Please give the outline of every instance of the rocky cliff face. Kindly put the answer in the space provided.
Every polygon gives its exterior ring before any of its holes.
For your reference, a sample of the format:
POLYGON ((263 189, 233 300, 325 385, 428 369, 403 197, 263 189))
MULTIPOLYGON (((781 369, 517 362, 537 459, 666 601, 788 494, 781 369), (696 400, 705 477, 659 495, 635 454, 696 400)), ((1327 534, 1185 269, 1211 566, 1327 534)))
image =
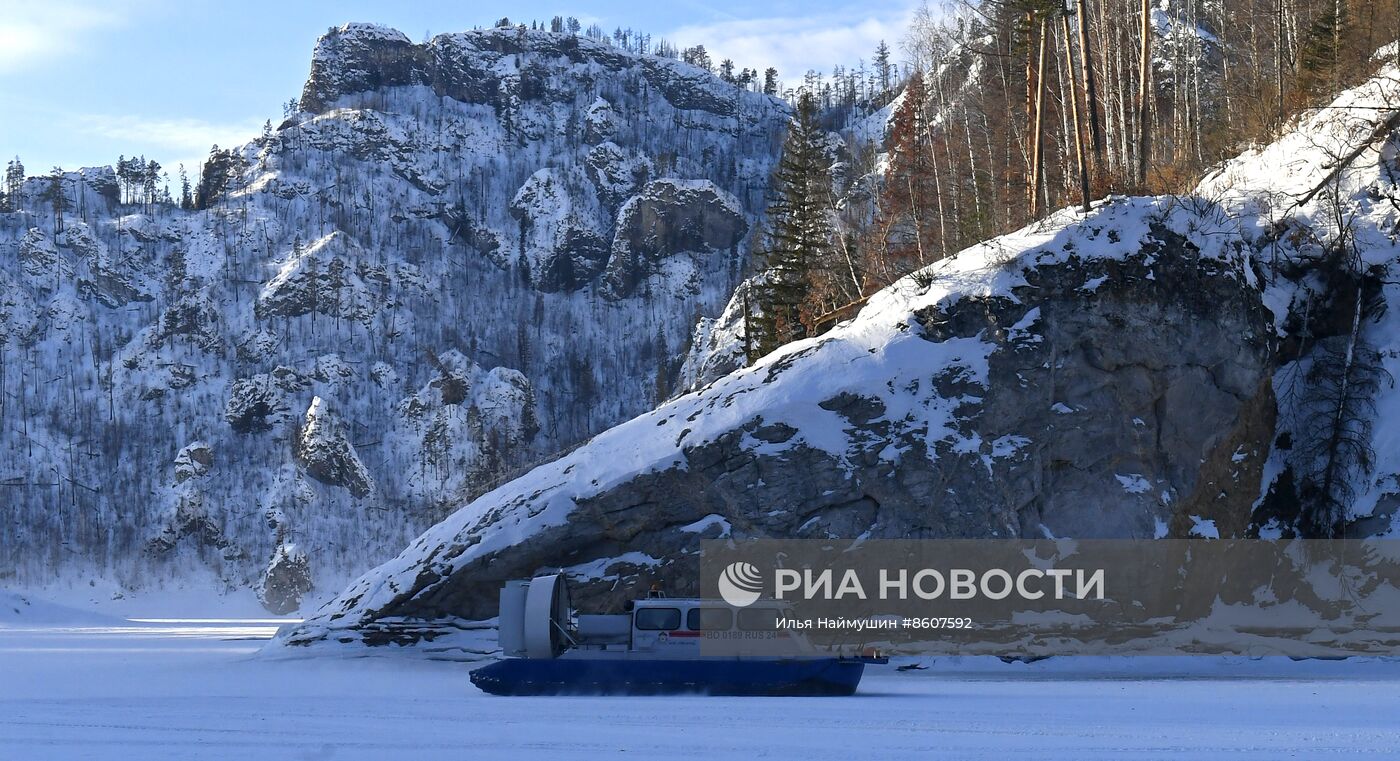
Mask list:
MULTIPOLYGON (((653 580, 693 593, 701 538, 1061 537, 1274 536, 1309 530, 1298 516, 1310 497, 1299 488, 1320 454, 1297 443, 1316 436, 1307 400, 1336 391, 1319 369, 1329 346, 1339 341, 1390 370, 1400 359, 1390 303, 1400 297, 1389 274, 1400 260, 1400 176, 1394 131, 1376 130, 1376 109, 1394 108, 1400 76, 1393 67, 1331 108, 1304 118, 1274 146, 1241 156, 1186 198, 1109 199, 1087 215, 1063 211, 1040 224, 969 249, 877 293, 857 318, 823 335, 793 345, 593 439, 587 446, 476 499, 350 588, 278 644, 413 642, 453 619, 490 617, 501 581, 563 567, 585 605, 616 605, 653 580)), ((1386 417, 1400 408, 1400 390, 1379 382, 1350 411, 1343 432, 1376 448, 1375 468, 1342 467, 1355 490, 1344 525, 1369 532, 1391 530, 1400 427, 1386 417)), ((733 342, 716 333, 714 349, 733 342)))
MULTIPOLYGON (((1247 452, 1258 458, 1269 437, 1246 433, 1259 396, 1269 394, 1272 324, 1255 283, 1249 256, 1189 233, 1191 214, 1160 209, 1152 199, 1112 202, 1082 221, 1064 213, 1047 225, 986 244, 880 293, 857 319, 821 337, 802 342, 598 437, 587 446, 481 498, 421 538, 402 555, 352 587, 289 642, 312 640, 340 627, 369 625, 377 638, 416 637, 419 621, 398 629, 387 621, 491 616, 499 581, 562 565, 574 573, 576 592, 595 604, 617 603, 633 591, 628 583, 660 578, 686 593, 702 537, 1151 537, 1163 535, 1201 490, 1201 462, 1207 452, 1247 452)), ((1230 507, 1247 513, 1257 494, 1240 493, 1230 507)))
POLYGON ((492 483, 658 403, 673 381, 696 315, 718 314, 739 276, 783 133, 788 107, 677 61, 627 54, 593 40, 513 29, 443 35, 421 45, 382 27, 346 24, 318 41, 298 114, 225 160, 231 179, 212 208, 199 212, 118 204, 111 169, 69 173, 62 182, 69 209, 61 229, 44 201, 45 180, 27 183, 17 212, 0 214, 0 427, 0 476, 9 488, 0 541, 20 583, 41 583, 65 572, 105 574, 131 585, 208 568, 221 585, 298 590, 305 585, 262 578, 276 567, 331 586, 381 560, 492 483))

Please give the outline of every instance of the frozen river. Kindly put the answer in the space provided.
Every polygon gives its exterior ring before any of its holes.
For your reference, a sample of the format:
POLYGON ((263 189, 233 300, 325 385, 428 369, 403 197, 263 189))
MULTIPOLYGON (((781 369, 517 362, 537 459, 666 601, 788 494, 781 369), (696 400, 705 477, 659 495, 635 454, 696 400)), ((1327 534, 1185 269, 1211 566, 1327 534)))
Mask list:
POLYGON ((470 664, 394 657, 269 660, 255 655, 279 622, 246 618, 89 623, 78 626, 0 626, 0 759, 308 759, 465 758, 481 759, 668 758, 674 757, 840 759, 875 757, 1126 759, 1400 757, 1400 663, 1256 661, 1189 658, 1115 661, 1062 659, 1029 665, 992 662, 942 662, 917 673, 873 666, 854 698, 567 697, 505 698, 482 695, 466 680, 470 664))

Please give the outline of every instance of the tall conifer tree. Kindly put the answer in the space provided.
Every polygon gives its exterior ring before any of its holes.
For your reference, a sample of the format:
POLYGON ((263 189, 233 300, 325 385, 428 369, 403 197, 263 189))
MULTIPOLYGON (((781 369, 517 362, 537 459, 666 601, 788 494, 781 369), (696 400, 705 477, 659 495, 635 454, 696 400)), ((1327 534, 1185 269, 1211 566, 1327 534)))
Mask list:
POLYGON ((800 96, 786 137, 782 156, 773 179, 773 197, 767 211, 768 228, 762 240, 760 255, 764 273, 755 290, 757 315, 750 321, 754 359, 792 341, 805 337, 815 314, 812 300, 814 279, 831 259, 834 232, 832 218, 831 180, 814 98, 808 90, 800 96))

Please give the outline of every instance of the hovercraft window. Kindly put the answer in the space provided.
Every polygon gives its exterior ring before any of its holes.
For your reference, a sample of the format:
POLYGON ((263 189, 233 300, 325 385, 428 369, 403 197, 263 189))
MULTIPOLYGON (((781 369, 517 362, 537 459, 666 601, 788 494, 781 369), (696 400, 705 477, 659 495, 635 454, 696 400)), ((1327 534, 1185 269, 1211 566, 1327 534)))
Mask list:
POLYGON ((732 614, 730 610, 723 608, 692 608, 687 613, 687 628, 693 631, 720 631, 729 630, 732 625, 732 614))
POLYGON ((639 630, 675 630, 680 628, 682 619, 681 612, 678 608, 653 608, 648 607, 638 609, 635 613, 635 627, 639 630))
POLYGON ((783 616, 783 611, 772 608, 752 608, 738 611, 737 621, 739 629, 745 631, 772 631, 777 629, 777 620, 783 616))

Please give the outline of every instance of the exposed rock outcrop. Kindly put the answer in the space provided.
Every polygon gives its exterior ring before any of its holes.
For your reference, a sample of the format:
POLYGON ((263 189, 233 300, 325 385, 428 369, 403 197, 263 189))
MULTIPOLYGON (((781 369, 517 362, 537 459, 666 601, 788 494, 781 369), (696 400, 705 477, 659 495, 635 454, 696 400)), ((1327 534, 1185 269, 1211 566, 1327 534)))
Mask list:
POLYGON ((263 319, 299 317, 316 313, 329 317, 355 321, 369 325, 375 316, 396 305, 386 297, 397 297, 406 290, 421 290, 424 284, 415 266, 405 263, 377 266, 342 233, 335 232, 302 248, 296 243, 277 273, 262 289, 255 310, 256 317, 263 319))
POLYGON ((734 117, 741 106, 710 72, 673 60, 655 57, 636 57, 597 40, 569 34, 545 34, 517 27, 436 36, 423 44, 415 44, 401 32, 372 24, 354 23, 330 29, 318 42, 300 104, 304 111, 319 113, 333 106, 344 96, 387 87, 420 86, 431 88, 437 95, 464 102, 508 106, 511 92, 528 99, 572 100, 573 93, 566 89, 554 90, 545 72, 525 68, 520 72, 499 65, 502 60, 529 53, 556 60, 593 64, 604 72, 617 73, 636 66, 636 73, 678 109, 701 111, 721 117, 734 117))
POLYGON ((264 608, 274 615, 287 615, 295 612, 300 608, 303 598, 313 587, 312 571, 306 553, 294 544, 283 543, 278 545, 259 582, 255 591, 264 608))
POLYGON ((718 317, 700 319, 694 329, 689 348, 682 363, 678 385, 683 391, 693 391, 745 366, 748 360, 745 342, 746 321, 745 310, 754 311, 754 286, 763 275, 759 274, 739 284, 727 305, 718 317))
POLYGON ((386 434, 395 447, 411 453, 409 470, 416 476, 406 483, 408 496, 432 505, 443 517, 451 506, 439 506, 436 496, 445 493, 480 493, 481 485, 501 478, 538 432, 533 387, 523 374, 503 367, 485 370, 454 350, 441 355, 441 375, 398 403, 396 425, 386 434))
POLYGON ((630 155, 615 143, 605 142, 598 145, 589 152, 586 161, 590 171, 590 177, 596 188, 600 199, 611 208, 616 206, 634 194, 649 178, 653 170, 652 162, 644 156, 630 155))
POLYGON ((578 197, 580 190, 587 182, 575 173, 567 173, 546 167, 530 177, 512 200, 511 211, 520 222, 522 257, 534 285, 544 292, 573 291, 583 287, 597 276, 607 261, 607 244, 595 226, 596 215, 585 198, 578 197))
POLYGON ((428 79, 431 61, 427 50, 415 44, 403 33, 377 25, 354 23, 331 29, 319 40, 312 60, 311 71, 301 96, 301 109, 316 113, 328 107, 343 95, 375 90, 382 88, 420 84, 428 79))
POLYGON ((611 105, 604 99, 598 97, 585 113, 584 118, 585 140, 591 143, 599 143, 610 140, 614 137, 618 127, 616 114, 611 105))
POLYGON ((190 481, 177 485, 174 503, 164 520, 159 532, 145 544, 145 554, 152 558, 167 558, 184 545, 198 557, 221 561, 224 567, 216 569, 225 572, 227 581, 234 582, 238 579, 238 565, 246 556, 239 543, 225 533, 208 508, 206 495, 199 486, 190 481))
POLYGON ((0 346, 9 345, 22 346, 33 340, 41 324, 34 299, 9 273, 0 271, 0 346))
POLYGON ((213 452, 209 445, 202 441, 196 441, 181 448, 175 459, 175 479, 177 484, 193 478, 197 478, 207 475, 213 466, 214 460, 213 452))
MULTIPOLYGON (((1197 491, 1203 455, 1223 445, 1232 452, 1245 441, 1225 441, 1241 423, 1241 412, 1260 413, 1249 404, 1272 369, 1270 316, 1240 268, 1205 257, 1182 235, 1158 225, 1144 243, 1140 256, 1037 268, 1027 274, 1025 287, 1013 289, 1010 301, 993 300, 980 307, 925 310, 916 314, 926 336, 948 339, 994 329, 1012 350, 991 354, 987 387, 970 434, 984 442, 976 457, 990 456, 1005 466, 985 468, 988 479, 955 485, 959 504, 999 504, 1016 514, 1021 535, 1152 538, 1170 523, 1177 504, 1197 491)), ((1232 508, 1245 515, 1257 494, 1236 493, 1232 508)))
POLYGON ((30 483, 74 484, 76 505, 57 514, 45 488, 10 489, 6 512, 18 583, 44 583, 67 572, 167 579, 198 567, 181 554, 141 552, 190 526, 201 536, 209 525, 237 544, 243 566, 218 571, 229 583, 254 583, 281 540, 263 524, 264 511, 280 509, 321 584, 337 585, 387 557, 466 500, 658 402, 658 367, 670 367, 699 316, 720 312, 746 260, 747 241, 680 230, 694 213, 746 235, 760 217, 789 105, 687 64, 573 35, 509 28, 440 35, 422 44, 380 26, 352 24, 330 30, 316 45, 300 108, 245 146, 224 146, 206 164, 204 210, 123 202, 115 174, 108 167, 64 173, 58 183, 70 210, 60 230, 52 213, 48 177, 29 177, 0 216, 0 368, 0 409, 11 446, 0 448, 0 474, 30 483), (624 234, 630 294, 607 302, 603 298, 622 208, 656 179, 712 185, 714 198, 732 198, 738 220, 672 199, 656 216, 672 228, 641 249, 629 247, 653 231, 633 223, 624 234), (364 497, 354 470, 309 468, 295 453, 303 414, 316 396, 334 411, 376 487, 364 497), (195 460, 176 466, 184 481, 172 484, 170 456, 197 438, 217 454, 217 466, 200 476, 195 460), (64 535, 73 552, 52 553, 52 534, 64 535), (311 470, 348 486, 325 486, 311 470))
POLYGON ((307 379, 291 367, 279 366, 268 373, 260 373, 248 378, 234 381, 224 411, 224 419, 235 432, 245 434, 267 431, 290 420, 294 413, 291 404, 291 396, 310 387, 307 379))
MULTIPOLYGON (((1203 455, 1257 446, 1271 434, 1271 419, 1257 398, 1272 369, 1272 324, 1244 252, 1192 234, 1194 215, 1141 200, 1114 202, 1079 222, 1066 212, 1053 224, 982 245, 879 294, 858 318, 826 335, 797 344, 596 438, 591 444, 475 501, 345 593, 287 642, 311 641, 337 628, 372 623, 382 637, 387 620, 490 616, 500 581, 561 565, 574 576, 576 596, 591 605, 616 605, 635 589, 597 571, 604 558, 651 558, 614 571, 626 582, 662 578, 679 593, 691 593, 701 526, 721 522, 732 537, 1152 537, 1164 534, 1182 505, 1201 500, 1203 455)), ((1224 496, 1231 512, 1247 515, 1254 496, 1242 488, 1224 496)))
POLYGON ((354 496, 360 498, 369 496, 375 484, 346 434, 343 424, 320 396, 314 398, 306 412, 295 449, 295 455, 298 463, 310 477, 325 484, 344 488, 354 496))
POLYGON ((618 297, 629 296, 643 278, 663 259, 684 252, 730 253, 748 232, 748 226, 736 200, 707 181, 681 181, 664 179, 650 182, 619 211, 617 229, 605 276, 606 286, 611 294, 618 297))

